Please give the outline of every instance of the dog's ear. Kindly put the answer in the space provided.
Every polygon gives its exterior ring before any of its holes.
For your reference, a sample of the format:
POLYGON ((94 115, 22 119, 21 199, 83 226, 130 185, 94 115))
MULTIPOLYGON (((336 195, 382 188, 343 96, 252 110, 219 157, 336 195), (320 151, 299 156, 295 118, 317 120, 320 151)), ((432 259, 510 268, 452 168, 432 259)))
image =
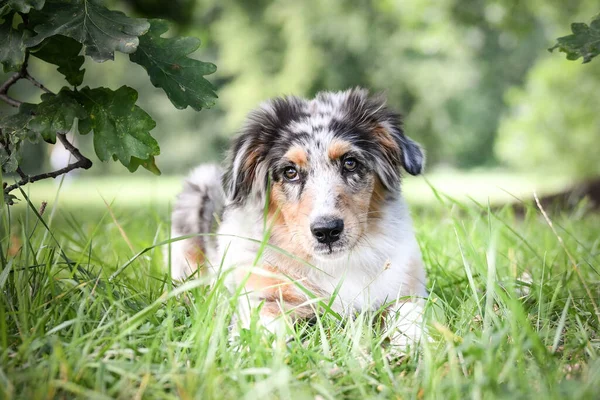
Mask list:
POLYGON ((387 107, 385 97, 381 95, 369 96, 366 90, 358 88, 348 92, 347 103, 349 111, 348 116, 355 120, 354 124, 362 130, 368 132, 370 137, 378 144, 379 156, 374 159, 377 172, 384 185, 389 188, 397 188, 400 182, 400 168, 403 167, 410 175, 418 175, 423 172, 425 160, 424 153, 420 145, 405 135, 403 129, 401 116, 387 107))
POLYGON ((273 147, 284 132, 285 127, 291 122, 302 115, 302 100, 294 97, 287 97, 283 98, 276 98, 264 103, 260 107, 249 114, 241 132, 233 141, 228 159, 226 171, 224 175, 224 186, 229 200, 238 203, 244 203, 247 199, 254 198, 264 202, 269 182, 269 171, 273 161, 270 153, 273 147))
POLYGON ((425 157, 424 152, 420 145, 402 133, 398 139, 402 154, 402 164, 405 170, 410 174, 415 176, 420 174, 424 171, 425 157))

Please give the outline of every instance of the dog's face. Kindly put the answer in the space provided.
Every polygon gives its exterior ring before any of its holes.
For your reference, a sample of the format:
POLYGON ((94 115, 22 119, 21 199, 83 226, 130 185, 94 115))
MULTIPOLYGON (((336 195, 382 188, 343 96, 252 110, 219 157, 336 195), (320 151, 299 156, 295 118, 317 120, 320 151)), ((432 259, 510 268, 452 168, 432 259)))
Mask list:
POLYGON ((350 141, 315 132, 310 139, 293 143, 282 157, 277 161, 272 173, 272 182, 270 194, 271 209, 279 211, 294 240, 307 252, 317 257, 337 257, 353 247, 366 230, 369 213, 376 213, 375 209, 370 206, 373 195, 382 195, 374 192, 376 177, 374 171, 368 167, 368 162, 362 154, 360 147, 353 145, 350 141))
POLYGON ((225 179, 230 200, 239 204, 249 201, 263 202, 273 218, 272 239, 288 248, 298 248, 304 255, 321 259, 340 258, 362 240, 368 231, 376 228, 382 205, 389 199, 399 195, 400 166, 415 176, 421 172, 423 164, 423 154, 419 146, 404 135, 398 115, 388 110, 382 97, 369 97, 365 90, 355 89, 336 93, 321 93, 312 101, 291 97, 272 100, 250 115, 244 130, 234 143, 231 160, 225 179))

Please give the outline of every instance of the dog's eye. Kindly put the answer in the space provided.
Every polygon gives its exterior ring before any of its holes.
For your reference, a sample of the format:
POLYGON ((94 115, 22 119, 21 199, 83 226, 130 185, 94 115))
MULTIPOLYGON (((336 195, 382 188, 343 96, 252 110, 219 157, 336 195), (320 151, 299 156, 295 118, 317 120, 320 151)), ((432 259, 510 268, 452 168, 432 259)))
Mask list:
POLYGON ((283 174, 286 180, 292 182, 292 181, 296 181, 299 179, 299 175, 297 170, 293 167, 286 167, 283 172, 283 174))
POLYGON ((358 166, 358 162, 356 159, 349 157, 344 160, 343 166, 346 171, 350 172, 354 171, 357 167, 358 166))

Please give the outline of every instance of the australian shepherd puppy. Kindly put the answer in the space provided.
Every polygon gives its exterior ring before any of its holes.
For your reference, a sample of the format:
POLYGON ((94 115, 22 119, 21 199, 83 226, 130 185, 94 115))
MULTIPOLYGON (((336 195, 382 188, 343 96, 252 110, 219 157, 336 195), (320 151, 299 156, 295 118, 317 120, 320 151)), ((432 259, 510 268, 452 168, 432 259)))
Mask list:
POLYGON ((185 279, 197 270, 201 274, 226 273, 229 286, 234 290, 242 286, 244 299, 239 301, 242 326, 248 326, 253 310, 266 328, 276 331, 283 321, 311 317, 315 311, 315 298, 325 299, 327 304, 334 293, 333 310, 348 315, 363 310, 388 307, 388 315, 398 316, 396 326, 401 338, 418 338, 422 299, 426 296, 424 268, 409 214, 400 189, 402 168, 410 174, 417 175, 423 171, 424 157, 421 147, 404 134, 399 114, 390 110, 382 96, 371 97, 366 90, 358 88, 341 92, 321 92, 312 100, 295 97, 277 98, 266 102, 250 114, 241 133, 235 139, 224 171, 216 166, 201 166, 192 172, 177 200, 172 217, 172 237, 202 233, 217 232, 216 236, 202 235, 172 243, 171 272, 175 280, 185 279))

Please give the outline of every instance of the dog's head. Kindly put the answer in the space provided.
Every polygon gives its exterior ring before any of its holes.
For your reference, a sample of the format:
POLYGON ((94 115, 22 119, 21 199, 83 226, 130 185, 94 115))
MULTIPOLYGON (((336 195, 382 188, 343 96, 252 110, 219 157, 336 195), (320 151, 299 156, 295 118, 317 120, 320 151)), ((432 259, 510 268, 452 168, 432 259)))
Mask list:
POLYGON ((399 194, 401 167, 414 176, 423 170, 424 156, 420 146, 404 135, 399 115, 388 109, 382 96, 369 97, 367 90, 357 88, 342 92, 321 92, 311 101, 295 97, 277 98, 264 104, 250 115, 242 132, 235 140, 225 178, 225 185, 230 201, 241 205, 249 201, 261 202, 267 206, 271 215, 276 215, 274 231, 284 240, 292 241, 309 255, 323 259, 337 258, 353 248, 381 216, 380 210, 383 203, 399 194))

